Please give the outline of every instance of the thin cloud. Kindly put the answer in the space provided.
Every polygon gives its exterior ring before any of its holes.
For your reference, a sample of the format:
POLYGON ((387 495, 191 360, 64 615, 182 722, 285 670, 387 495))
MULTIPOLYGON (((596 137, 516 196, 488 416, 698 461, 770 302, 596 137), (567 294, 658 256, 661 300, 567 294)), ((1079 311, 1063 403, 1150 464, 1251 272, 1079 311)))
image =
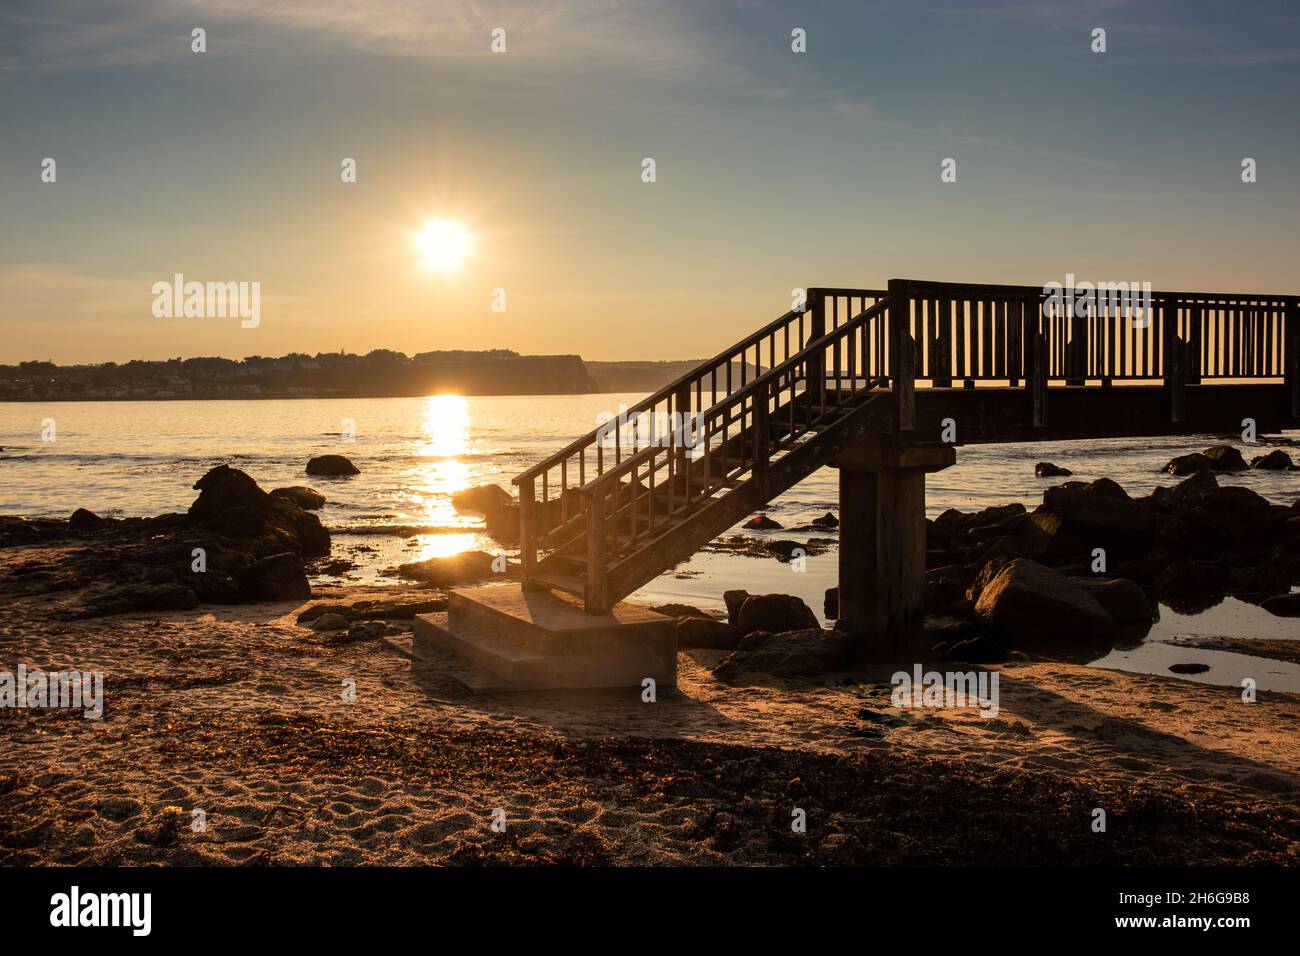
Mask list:
POLYGON ((491 31, 499 26, 507 31, 507 55, 512 59, 654 71, 675 71, 706 63, 709 57, 700 37, 684 20, 689 8, 664 1, 630 6, 611 0, 512 0, 492 3, 415 0, 318 0, 309 4, 288 0, 138 0, 112 5, 79 2, 63 5, 58 19, 41 11, 0 13, 6 39, 0 42, 0 68, 87 68, 140 65, 190 56, 190 30, 200 26, 208 31, 208 56, 218 56, 227 51, 314 41, 326 49, 341 48, 360 54, 417 60, 491 56, 491 31))

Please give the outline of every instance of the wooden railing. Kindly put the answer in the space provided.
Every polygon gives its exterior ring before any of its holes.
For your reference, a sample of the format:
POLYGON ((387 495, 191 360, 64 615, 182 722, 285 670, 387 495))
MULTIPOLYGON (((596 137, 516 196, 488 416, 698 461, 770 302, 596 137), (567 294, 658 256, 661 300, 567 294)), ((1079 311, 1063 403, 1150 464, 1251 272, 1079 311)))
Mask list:
POLYGON ((883 290, 809 289, 805 302, 646 398, 625 409, 607 410, 614 417, 513 479, 519 489, 521 560, 525 580, 530 576, 541 551, 571 540, 576 527, 586 519, 578 490, 648 446, 683 452, 683 433, 691 430, 703 413, 745 390, 757 377, 804 351, 812 341, 850 321, 853 315, 880 300, 883 290))
POLYGON ((1050 380, 1084 381, 1159 380, 1166 377, 1166 350, 1174 339, 1190 347, 1189 378, 1284 378, 1286 316, 1296 309, 1297 297, 1151 292, 1145 304, 1141 293, 1105 287, 1090 292, 1065 288, 1056 299, 1040 287, 979 285, 897 280, 890 286, 903 290, 909 302, 907 326, 917 346, 916 378, 944 387, 956 381, 1002 380, 1014 385, 1026 377, 1031 359, 1030 335, 1044 335, 1046 374, 1050 380))
MULTIPOLYGON (((1171 388, 1171 414, 1179 420, 1185 385, 1220 379, 1294 381, 1300 350, 1294 338, 1300 334, 1296 296, 1242 295, 1129 290, 1113 286, 1045 291, 1042 287, 956 284, 911 280, 891 280, 891 334, 910 338, 910 355, 899 355, 905 378, 939 388, 990 382, 1029 388, 1038 404, 1045 400, 1047 383, 1111 385, 1115 381, 1160 382, 1171 388)), ((906 407, 898 413, 902 421, 909 420, 906 407)), ((1035 423, 1044 423, 1036 407, 1035 423)))

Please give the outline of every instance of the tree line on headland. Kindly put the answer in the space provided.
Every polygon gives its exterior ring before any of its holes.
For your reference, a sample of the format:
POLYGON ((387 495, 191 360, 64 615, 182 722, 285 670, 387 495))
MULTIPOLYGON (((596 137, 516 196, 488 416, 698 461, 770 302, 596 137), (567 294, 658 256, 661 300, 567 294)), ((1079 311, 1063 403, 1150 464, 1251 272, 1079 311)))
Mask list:
POLYGON ((58 365, 49 361, 27 361, 14 365, 0 365, 0 401, 63 400, 226 399, 354 397, 406 397, 442 393, 473 395, 574 394, 655 390, 699 364, 697 360, 666 361, 586 362, 578 355, 522 355, 511 350, 422 352, 412 356, 380 348, 364 355, 346 353, 290 354, 276 358, 253 356, 239 360, 215 357, 75 365, 58 365))
POLYGON ((278 358, 254 356, 239 360, 214 357, 84 365, 58 365, 44 360, 0 367, 0 400, 90 400, 327 397, 396 397, 448 392, 470 395, 509 394, 586 393, 599 390, 578 355, 521 355, 510 350, 425 352, 412 356, 379 348, 364 355, 344 353, 290 354, 278 358))

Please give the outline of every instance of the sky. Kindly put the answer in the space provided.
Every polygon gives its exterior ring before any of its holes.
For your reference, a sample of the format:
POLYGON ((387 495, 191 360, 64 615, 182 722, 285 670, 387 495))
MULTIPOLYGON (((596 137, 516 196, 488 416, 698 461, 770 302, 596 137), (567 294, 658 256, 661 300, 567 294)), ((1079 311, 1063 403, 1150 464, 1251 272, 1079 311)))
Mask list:
POLYGON ((1155 290, 1296 293, 1300 218, 1300 6, 1292 2, 1126 2, 1122 0, 964 0, 844 3, 385 0, 0 0, 0 363, 47 358, 61 363, 304 352, 508 348, 535 354, 576 353, 593 360, 695 358, 714 354, 791 307, 792 290, 813 286, 881 288, 890 277, 1035 285, 1064 280, 1151 282, 1155 290), (255 328, 228 317, 155 317, 153 286, 180 273, 186 280, 259 283, 261 313, 255 328), (412 236, 434 218, 461 222, 474 239, 462 267, 444 272, 424 267, 412 236), (1256 160, 1256 182, 1242 182, 1242 159, 1256 160), (356 182, 342 182, 342 160, 356 160, 356 182), (206 52, 192 51, 192 29, 206 31, 206 52), (491 50, 493 29, 505 29, 505 53, 491 50), (956 160, 956 181, 941 180, 944 159, 956 160), (44 159, 55 159, 56 181, 42 182, 44 159), (644 182, 643 159, 655 160, 655 181, 644 182), (1093 52, 1095 29, 1105 30, 1105 52, 1093 52), (795 29, 806 36, 806 53, 793 50, 795 29))

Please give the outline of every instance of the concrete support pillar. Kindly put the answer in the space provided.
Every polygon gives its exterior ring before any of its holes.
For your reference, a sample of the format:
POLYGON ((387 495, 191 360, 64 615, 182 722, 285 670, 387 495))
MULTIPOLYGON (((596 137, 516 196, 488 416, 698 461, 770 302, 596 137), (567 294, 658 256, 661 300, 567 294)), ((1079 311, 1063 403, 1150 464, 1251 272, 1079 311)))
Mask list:
POLYGON ((939 444, 898 447, 885 444, 885 436, 873 436, 865 443, 846 450, 837 460, 840 471, 839 615, 841 626, 857 636, 863 656, 896 660, 913 659, 918 651, 924 619, 925 525, 925 473, 950 466, 956 460, 953 446, 939 444))

